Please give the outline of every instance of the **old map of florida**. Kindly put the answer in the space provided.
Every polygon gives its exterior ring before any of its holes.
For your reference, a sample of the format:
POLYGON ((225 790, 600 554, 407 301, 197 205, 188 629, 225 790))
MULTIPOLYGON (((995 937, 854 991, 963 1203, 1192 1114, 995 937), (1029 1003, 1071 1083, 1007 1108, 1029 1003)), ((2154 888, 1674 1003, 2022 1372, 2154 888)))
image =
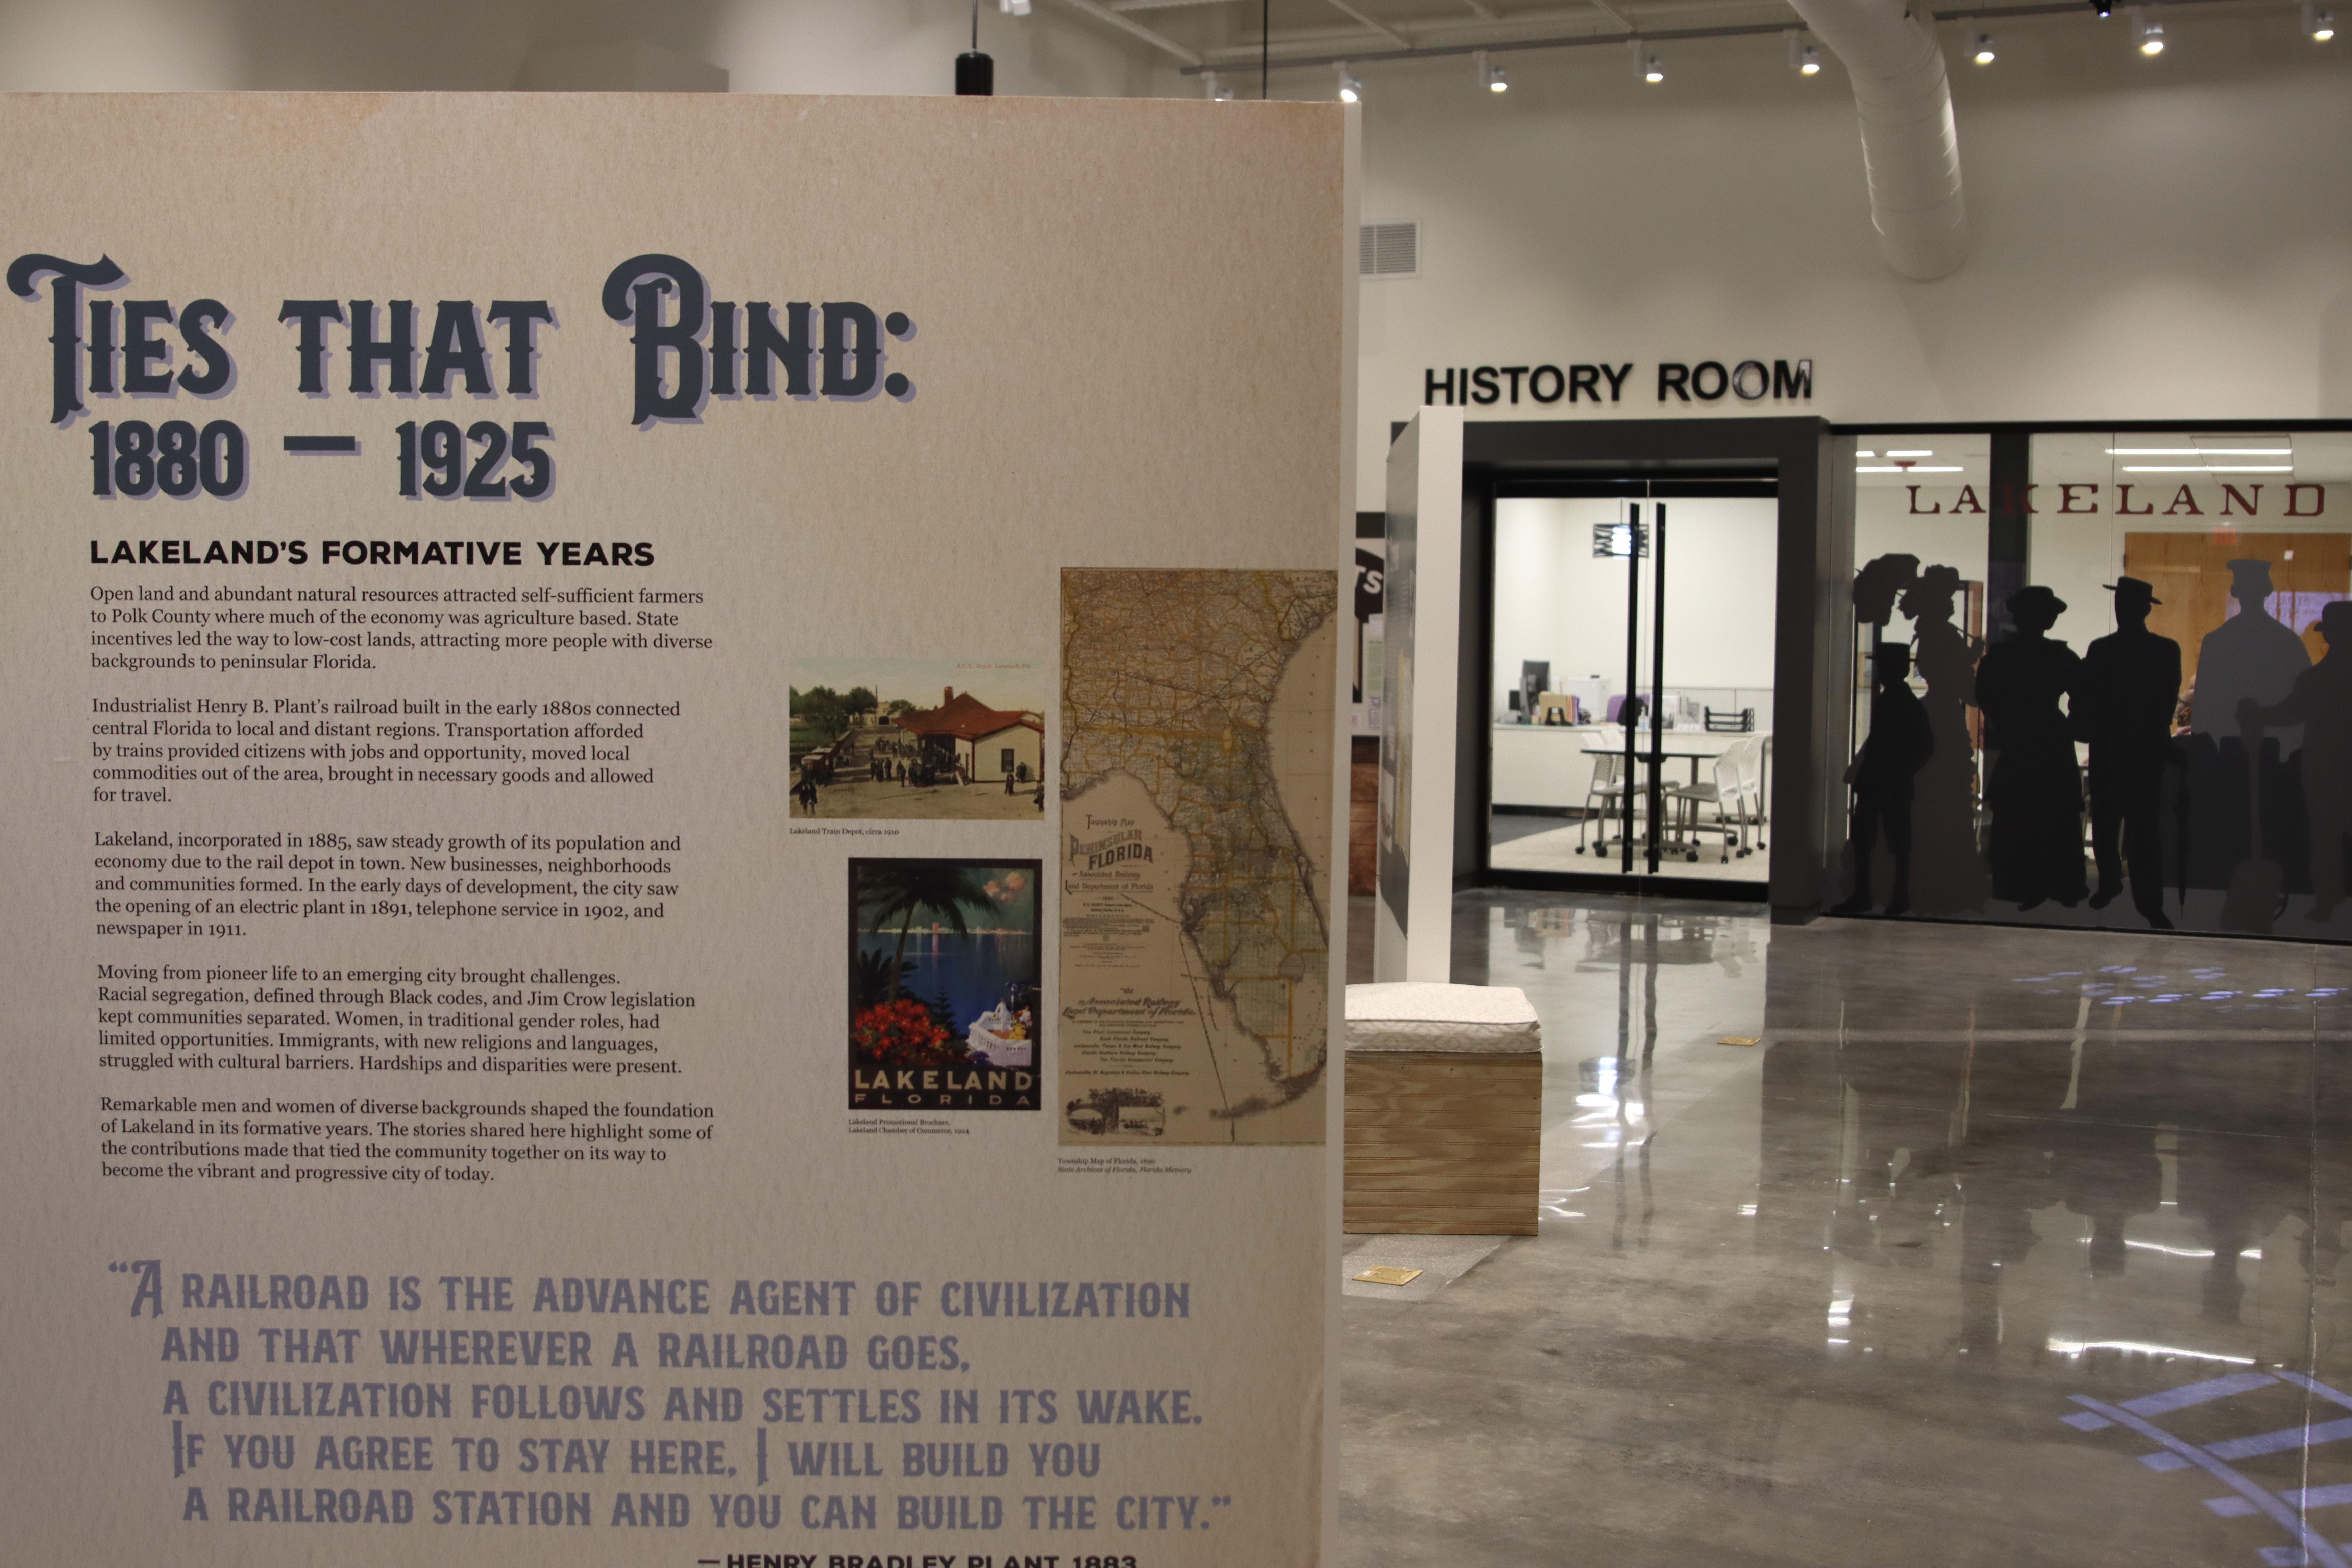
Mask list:
POLYGON ((1061 1139, 1066 1145, 1322 1142, 1327 1025, 1337 574, 1328 571, 1064 571, 1062 661, 1061 1139))

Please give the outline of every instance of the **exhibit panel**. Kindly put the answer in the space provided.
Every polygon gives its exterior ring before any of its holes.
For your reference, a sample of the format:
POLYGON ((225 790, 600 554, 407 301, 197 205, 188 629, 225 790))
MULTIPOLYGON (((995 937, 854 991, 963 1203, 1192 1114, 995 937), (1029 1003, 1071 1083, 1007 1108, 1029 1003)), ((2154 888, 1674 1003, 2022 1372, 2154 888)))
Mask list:
POLYGON ((15 235, 0 331, 0 450, 14 567, 0 593, 14 749, 5 763, 11 1243, 4 1278, 10 1563, 932 1562, 1315 1564, 1332 1513, 1327 1368, 1335 1287, 1341 863, 1353 200, 1352 118, 1335 106, 1062 100, 238 94, 0 101, 15 235))

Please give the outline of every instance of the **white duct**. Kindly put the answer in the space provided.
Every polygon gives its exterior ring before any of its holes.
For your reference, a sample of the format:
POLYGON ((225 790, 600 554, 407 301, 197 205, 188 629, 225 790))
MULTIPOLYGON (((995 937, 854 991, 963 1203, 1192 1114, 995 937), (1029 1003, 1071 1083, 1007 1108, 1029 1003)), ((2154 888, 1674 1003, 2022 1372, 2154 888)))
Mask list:
POLYGON ((1963 194, 1955 122, 1945 62, 1925 0, 1790 0, 1812 32, 1841 59, 1853 80, 1870 191, 1873 220, 1885 261, 1903 276, 1928 281, 1950 274, 1964 262, 1973 242, 1963 194))

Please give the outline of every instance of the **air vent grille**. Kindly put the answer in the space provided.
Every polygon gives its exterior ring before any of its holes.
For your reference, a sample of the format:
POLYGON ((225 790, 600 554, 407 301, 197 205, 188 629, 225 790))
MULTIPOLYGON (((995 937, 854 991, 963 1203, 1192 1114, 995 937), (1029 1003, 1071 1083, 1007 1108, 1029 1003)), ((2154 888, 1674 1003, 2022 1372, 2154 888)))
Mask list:
POLYGON ((1364 224, 1360 228, 1360 278, 1408 279, 1419 276, 1419 224, 1414 221, 1364 224))

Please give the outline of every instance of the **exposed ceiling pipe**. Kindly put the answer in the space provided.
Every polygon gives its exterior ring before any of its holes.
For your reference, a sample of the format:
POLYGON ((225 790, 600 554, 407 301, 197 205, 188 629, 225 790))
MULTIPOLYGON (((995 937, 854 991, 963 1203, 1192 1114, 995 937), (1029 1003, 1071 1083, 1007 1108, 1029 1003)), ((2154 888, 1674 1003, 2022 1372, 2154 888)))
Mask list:
POLYGON ((1198 68, 1205 64, 1202 56, 1164 35, 1125 17, 1097 0, 1064 0, 1073 8, 1126 32, 1182 60, 1186 65, 1198 68))
POLYGON ((1963 193, 1955 121, 1944 58, 1924 0, 1789 0, 1811 30, 1843 63, 1853 79, 1874 218, 1884 258, 1899 274, 1923 281, 1944 278, 1961 267, 1973 243, 1963 193))
POLYGON ((1403 35, 1366 15, 1343 0, 1326 0, 1331 6, 1397 47, 1410 48, 1412 41, 1403 35))

